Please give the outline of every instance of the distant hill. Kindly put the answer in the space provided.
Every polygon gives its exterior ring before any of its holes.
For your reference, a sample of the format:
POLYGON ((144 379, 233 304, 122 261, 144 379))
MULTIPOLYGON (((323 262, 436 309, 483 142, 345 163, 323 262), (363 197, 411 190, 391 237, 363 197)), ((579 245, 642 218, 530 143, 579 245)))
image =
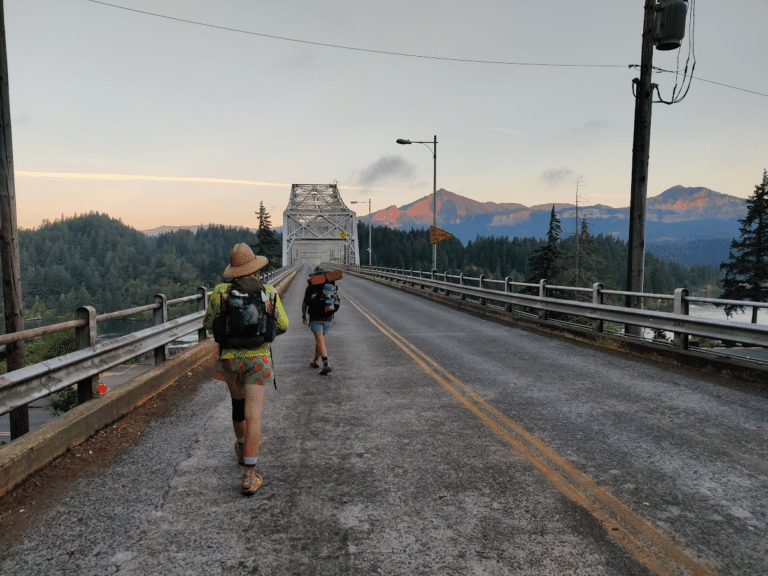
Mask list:
MULTIPOLYGON (((147 237, 157 237, 164 234, 181 230, 187 230, 194 233, 201 228, 206 228, 210 226, 217 226, 212 224, 207 225, 185 226, 169 226, 165 225, 151 229, 139 231, 147 237)), ((226 226, 227 228, 247 231, 255 233, 257 232, 257 228, 249 228, 237 226, 226 226)))
MULTIPOLYGON (((727 258, 730 241, 738 235, 738 220, 746 215, 746 200, 700 187, 674 186, 657 196, 648 199, 646 221, 646 249, 661 258, 677 260, 685 264, 718 264, 727 258)), ((478 202, 440 188, 436 194, 438 226, 449 231, 465 243, 479 236, 544 237, 548 229, 551 203, 528 207, 515 203, 478 202)), ((402 207, 391 206, 372 214, 374 224, 399 229, 425 228, 432 224, 432 194, 402 207)), ((592 235, 610 235, 623 240, 628 240, 629 207, 615 208, 602 205, 578 207, 579 219, 586 218, 592 235)), ((555 204, 555 209, 561 221, 564 237, 574 233, 576 229, 576 206, 572 204, 555 204)))
POLYGON ((61 220, 43 225, 37 230, 19 230, 19 257, 24 308, 33 317, 56 316, 73 313, 79 306, 92 305, 101 313, 151 303, 154 295, 162 293, 172 299, 190 294, 199 286, 212 287, 222 281, 222 273, 227 263, 232 246, 240 242, 257 245, 257 235, 244 229, 220 226, 201 227, 195 234, 177 233, 175 227, 169 227, 163 234, 148 236, 105 214, 91 213, 61 220))

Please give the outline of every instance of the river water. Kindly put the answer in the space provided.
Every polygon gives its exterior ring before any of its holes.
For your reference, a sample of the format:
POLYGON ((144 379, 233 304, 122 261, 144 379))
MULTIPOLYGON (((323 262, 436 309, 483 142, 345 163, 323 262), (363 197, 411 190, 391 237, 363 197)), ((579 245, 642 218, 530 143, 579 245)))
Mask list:
MULTIPOLYGON (((97 343, 109 341, 117 338, 149 328, 154 325, 152 318, 136 317, 134 318, 120 318, 97 323, 97 343)), ((171 343, 170 348, 173 353, 197 343, 197 332, 193 332, 171 343)), ((46 322, 35 319, 25 320, 25 329, 30 329, 53 324, 57 322, 46 322)))
MULTIPOLYGON (((751 323, 752 309, 746 306, 743 312, 735 312, 729 317, 726 316, 724 308, 709 304, 695 304, 691 303, 689 309, 689 315, 692 316, 722 321, 732 321, 746 323, 751 323)), ((757 325, 768 325, 768 309, 762 308, 758 310, 757 325)))

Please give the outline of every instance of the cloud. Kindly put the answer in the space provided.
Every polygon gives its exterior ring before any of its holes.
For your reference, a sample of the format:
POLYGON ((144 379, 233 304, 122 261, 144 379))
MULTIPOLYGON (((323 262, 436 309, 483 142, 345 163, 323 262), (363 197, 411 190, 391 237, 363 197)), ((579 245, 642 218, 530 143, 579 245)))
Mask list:
POLYGON ((49 172, 15 171, 15 176, 21 177, 65 179, 105 180, 128 181, 134 181, 138 180, 147 181, 170 182, 188 182, 245 185, 260 186, 291 186, 291 184, 262 182, 256 181, 223 179, 217 178, 164 176, 140 175, 108 174, 80 173, 59 173, 49 172))
POLYGON ((412 178, 414 174, 414 165, 397 156, 384 156, 367 167, 360 171, 357 181, 359 185, 367 187, 389 180, 398 179, 406 180, 412 178))
POLYGON ((541 178, 543 181, 552 186, 558 186, 568 177, 575 173, 569 168, 564 167, 559 169, 547 169, 542 173, 541 178))
POLYGON ((586 123, 574 129, 573 132, 577 133, 584 132, 595 132, 604 130, 610 126, 610 122, 607 120, 594 120, 586 123))

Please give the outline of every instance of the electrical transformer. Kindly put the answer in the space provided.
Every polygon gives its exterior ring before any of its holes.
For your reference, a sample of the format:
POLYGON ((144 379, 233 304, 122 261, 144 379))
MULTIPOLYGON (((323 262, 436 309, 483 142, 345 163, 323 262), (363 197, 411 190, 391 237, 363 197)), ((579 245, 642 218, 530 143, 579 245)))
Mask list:
POLYGON ((679 48, 685 35, 686 17, 688 5, 686 0, 661 0, 656 6, 654 26, 654 45, 657 50, 673 50, 679 48))

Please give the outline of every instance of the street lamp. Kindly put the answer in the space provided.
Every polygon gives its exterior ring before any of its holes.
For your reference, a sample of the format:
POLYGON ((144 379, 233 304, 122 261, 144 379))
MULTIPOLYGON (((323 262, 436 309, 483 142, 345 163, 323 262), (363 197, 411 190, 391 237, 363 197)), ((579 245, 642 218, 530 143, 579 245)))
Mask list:
MULTIPOLYGON (((437 138, 435 134, 433 141, 413 141, 405 139, 398 139, 395 141, 399 144, 405 145, 415 143, 423 144, 432 152, 433 156, 433 226, 436 227, 436 154, 437 138), (432 144, 434 148, 430 148, 428 144, 432 144)), ((432 270, 437 271, 437 247, 436 243, 432 245, 433 249, 433 263, 432 270)))
MULTIPOLYGON (((367 202, 369 206, 369 213, 368 218, 369 222, 369 245, 368 249, 369 257, 369 266, 372 266, 372 245, 371 241, 372 237, 371 209, 371 199, 369 198, 367 202)), ((361 203, 365 204, 365 201, 349 201, 353 204, 361 203)))

